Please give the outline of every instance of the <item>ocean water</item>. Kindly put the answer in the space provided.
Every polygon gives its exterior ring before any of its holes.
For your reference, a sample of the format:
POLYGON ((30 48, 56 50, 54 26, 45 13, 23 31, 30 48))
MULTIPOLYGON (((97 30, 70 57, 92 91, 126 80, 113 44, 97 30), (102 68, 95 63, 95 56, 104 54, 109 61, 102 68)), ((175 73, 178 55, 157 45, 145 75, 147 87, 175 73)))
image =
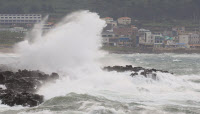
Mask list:
MULTIPOLYGON (((163 70, 167 70, 175 74, 168 74, 158 73, 158 80, 154 80, 142 77, 143 76, 130 77, 128 72, 123 73, 111 72, 108 73, 103 71, 94 73, 85 73, 90 75, 94 74, 94 77, 86 77, 85 75, 83 79, 63 79, 58 81, 57 84, 49 85, 43 88, 39 93, 44 94, 46 98, 45 102, 37 107, 31 108, 18 106, 12 107, 0 105, 0 113, 5 114, 67 114, 134 114, 132 113, 139 114, 171 114, 175 113, 182 114, 200 114, 200 70, 197 68, 200 68, 200 54, 126 54, 108 54, 100 60, 104 64, 101 66, 108 65, 113 65, 112 61, 117 60, 116 61, 116 65, 121 65, 130 64, 134 66, 141 66, 147 68, 154 68, 163 70), (63 83, 62 80, 65 80, 65 84, 59 85, 59 83, 63 83), (45 93, 52 94, 54 95, 48 95, 45 93), (110 64, 106 61, 111 61, 110 64), (121 61, 118 64, 117 61, 121 61), (61 88, 61 86, 65 86, 61 88)), ((18 60, 18 56, 14 56, 14 54, 0 54, 0 63, 5 65, 5 61, 13 61, 18 60)))
POLYGON ((33 108, 18 106, 11 107, 4 105, 0 105, 0 114, 175 114, 200 114, 200 54, 118 54, 110 54, 104 51, 99 50, 102 38, 100 34, 105 26, 105 22, 101 20, 98 14, 87 11, 78 11, 67 16, 51 30, 47 33, 43 34, 41 24, 35 25, 35 29, 28 34, 25 41, 21 42, 15 46, 15 53, 11 54, 0 54, 0 63, 8 66, 14 69, 19 69, 40 70, 47 73, 58 72, 61 78, 54 83, 48 83, 42 86, 37 92, 37 93, 45 96, 45 102, 38 106, 33 108), (175 74, 157 72, 157 80, 155 80, 138 75, 134 77, 129 76, 131 72, 125 72, 121 73, 113 72, 107 72, 102 70, 103 67, 109 65, 127 65, 140 66, 146 68, 154 68, 162 70, 166 70, 175 74))

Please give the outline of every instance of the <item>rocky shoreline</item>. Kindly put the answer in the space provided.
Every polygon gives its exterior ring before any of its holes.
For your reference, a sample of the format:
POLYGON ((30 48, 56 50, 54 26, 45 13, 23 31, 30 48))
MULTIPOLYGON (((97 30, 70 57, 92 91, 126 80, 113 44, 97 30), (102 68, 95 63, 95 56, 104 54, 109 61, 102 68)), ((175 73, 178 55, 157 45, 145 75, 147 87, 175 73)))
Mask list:
POLYGON ((124 72, 128 71, 132 73, 129 75, 132 77, 136 76, 140 75, 138 76, 143 76, 147 78, 151 78, 155 80, 157 79, 157 74, 155 73, 160 72, 165 73, 169 73, 170 72, 161 70, 153 69, 146 69, 142 67, 132 67, 132 65, 127 65, 125 66, 109 66, 102 68, 105 70, 111 72, 111 71, 124 72))
MULTIPOLYGON (((10 106, 20 105, 25 106, 33 107, 38 105, 44 102, 44 96, 37 94, 36 93, 40 87, 44 84, 48 82, 53 82, 59 79, 59 75, 56 73, 49 74, 45 74, 44 72, 39 71, 19 70, 17 72, 7 71, 1 71, 0 69, 0 103, 3 104, 10 106)), ((132 65, 128 65, 124 66, 107 66, 102 69, 109 72, 113 71, 120 72, 125 72, 129 71, 131 77, 138 76, 143 76, 146 78, 151 78, 155 80, 157 79, 157 72, 168 73, 170 72, 161 70, 153 69, 146 69, 142 67, 132 67, 132 65)))
POLYGON ((44 73, 40 71, 35 71, 21 70, 16 71, 18 72, 6 71, 1 71, 0 74, 0 98, 1 104, 3 104, 11 106, 20 105, 24 106, 28 106, 32 107, 36 106, 40 104, 44 101, 44 97, 41 95, 36 94, 37 91, 41 86, 43 84, 50 81, 54 81, 59 78, 59 75, 57 73, 53 73, 50 75, 44 73))

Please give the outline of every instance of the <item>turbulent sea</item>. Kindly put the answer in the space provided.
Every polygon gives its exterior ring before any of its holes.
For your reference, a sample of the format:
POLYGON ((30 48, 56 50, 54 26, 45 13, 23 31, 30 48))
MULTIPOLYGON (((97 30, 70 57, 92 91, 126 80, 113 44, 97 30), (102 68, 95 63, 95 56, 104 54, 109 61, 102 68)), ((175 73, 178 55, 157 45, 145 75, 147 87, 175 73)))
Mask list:
POLYGON ((14 70, 21 69, 36 70, 40 70, 46 73, 57 72, 61 78, 54 83, 49 83, 43 84, 41 88, 37 91, 37 94, 43 95, 45 99, 44 103, 43 103, 38 106, 33 108, 18 106, 11 107, 4 105, 0 105, 0 114, 176 114, 200 114, 200 54, 129 54, 125 55, 119 54, 110 54, 98 49, 100 49, 102 40, 101 33, 105 25, 105 21, 101 20, 98 14, 87 11, 79 11, 68 15, 53 28, 48 32, 42 33, 42 24, 45 20, 41 23, 36 25, 30 33, 28 33, 25 40, 19 43, 14 48, 16 53, 12 54, 0 54, 0 64, 3 64, 14 70), (129 72, 120 73, 103 71, 102 68, 108 65, 127 65, 140 66, 146 68, 155 68, 161 70, 166 70, 175 74, 157 72, 157 80, 140 76, 131 77, 129 72))
MULTIPOLYGON (((67 85, 60 90, 66 89, 66 94, 56 95, 56 96, 46 100, 45 102, 37 107, 33 108, 23 107, 19 106, 11 107, 3 105, 0 105, 0 113, 5 114, 13 114, 17 113, 22 114, 83 114, 87 113, 92 114, 157 114, 171 114, 175 113, 180 114, 200 114, 200 54, 132 54, 128 55, 114 54, 108 54, 101 60, 104 65, 112 65, 114 61, 118 61, 118 65, 124 65, 129 63, 135 66, 141 66, 147 68, 154 68, 158 69, 167 70, 174 73, 174 75, 158 73, 158 80, 147 79, 143 77, 130 77, 128 73, 122 73, 118 74, 115 72, 107 74, 106 73, 107 77, 103 76, 97 74, 92 78, 87 78, 89 81, 82 79, 79 81, 87 81, 85 82, 75 82, 79 79, 71 79, 75 84, 63 84, 67 85), (83 89, 83 91, 77 90, 75 89, 83 89), (96 78, 100 80, 95 80, 95 76, 97 76, 96 78), (72 86, 79 86, 77 87, 70 87, 72 86)), ((0 54, 0 63, 5 64, 16 60, 18 58, 12 54, 0 54)), ((52 91, 57 92, 61 92, 58 90, 53 89, 52 91)), ((58 89, 60 89, 58 85, 58 89)))

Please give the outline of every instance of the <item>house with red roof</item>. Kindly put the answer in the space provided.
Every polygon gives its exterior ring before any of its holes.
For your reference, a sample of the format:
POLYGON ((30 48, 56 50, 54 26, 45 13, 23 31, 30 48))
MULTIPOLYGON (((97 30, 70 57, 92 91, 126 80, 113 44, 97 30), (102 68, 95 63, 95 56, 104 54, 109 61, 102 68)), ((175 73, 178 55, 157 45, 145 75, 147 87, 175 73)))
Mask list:
POLYGON ((129 17, 120 17, 120 19, 119 17, 117 21, 118 23, 119 24, 123 25, 127 25, 131 24, 131 18, 129 17))
POLYGON ((104 17, 106 18, 100 18, 105 21, 106 21, 107 24, 110 24, 114 21, 113 18, 109 17, 104 17))

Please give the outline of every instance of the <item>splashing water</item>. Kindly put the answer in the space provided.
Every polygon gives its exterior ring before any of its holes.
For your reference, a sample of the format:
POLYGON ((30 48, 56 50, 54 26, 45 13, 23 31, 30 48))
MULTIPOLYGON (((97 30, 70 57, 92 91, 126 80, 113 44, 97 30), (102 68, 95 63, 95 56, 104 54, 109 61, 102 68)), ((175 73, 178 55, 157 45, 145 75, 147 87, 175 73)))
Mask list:
MULTIPOLYGON (((73 13, 66 17, 54 28, 47 33, 42 36, 41 28, 43 28, 39 25, 35 26, 35 28, 40 28, 40 29, 33 31, 31 38, 33 42, 29 42, 27 40, 18 44, 16 50, 21 56, 20 60, 21 59, 19 67, 34 69, 48 70, 52 72, 53 71, 57 71, 61 69, 66 68, 72 69, 86 65, 90 65, 90 66, 94 65, 94 61, 101 56, 98 49, 101 45, 101 33, 102 29, 105 25, 105 22, 99 19, 99 17, 96 13, 92 13, 88 11, 81 11, 79 12, 73 13)), ((27 39, 30 39, 28 34, 27 39)))
MULTIPOLYGON (((130 72, 119 73, 115 72, 106 72, 101 70, 102 65, 106 62, 99 60, 106 55, 105 53, 99 50, 101 43, 101 35, 102 30, 105 26, 105 22, 101 20, 97 14, 87 11, 80 11, 71 14, 66 17, 51 30, 43 35, 40 29, 31 33, 33 35, 27 35, 27 40, 24 41, 16 45, 16 51, 19 55, 19 63, 17 64, 17 68, 25 69, 38 70, 49 72, 57 72, 63 77, 55 83, 43 85, 38 93, 45 96, 46 102, 39 107, 38 109, 44 108, 44 113, 50 113, 47 106, 52 106, 50 110, 55 110, 54 104, 61 108, 66 105, 62 110, 66 109, 72 110, 74 106, 75 111, 95 113, 95 110, 103 110, 109 113, 131 113, 142 110, 144 111, 149 110, 145 113, 156 113, 155 110, 173 110, 172 106, 177 106, 177 110, 183 107, 189 106, 189 102, 191 103, 190 107, 194 109, 200 107, 196 105, 200 103, 199 93, 200 89, 199 83, 192 83, 187 76, 176 76, 169 74, 157 73, 158 80, 154 80, 140 76, 132 77, 129 76, 130 72)), ((120 60, 115 57, 111 57, 110 60, 106 60, 107 64, 115 61, 117 65, 120 60)), ((42 25, 36 25, 35 28, 42 28, 42 25)), ((196 75, 195 78, 200 79, 196 75)), ((162 113, 158 111, 157 113, 162 113)))

